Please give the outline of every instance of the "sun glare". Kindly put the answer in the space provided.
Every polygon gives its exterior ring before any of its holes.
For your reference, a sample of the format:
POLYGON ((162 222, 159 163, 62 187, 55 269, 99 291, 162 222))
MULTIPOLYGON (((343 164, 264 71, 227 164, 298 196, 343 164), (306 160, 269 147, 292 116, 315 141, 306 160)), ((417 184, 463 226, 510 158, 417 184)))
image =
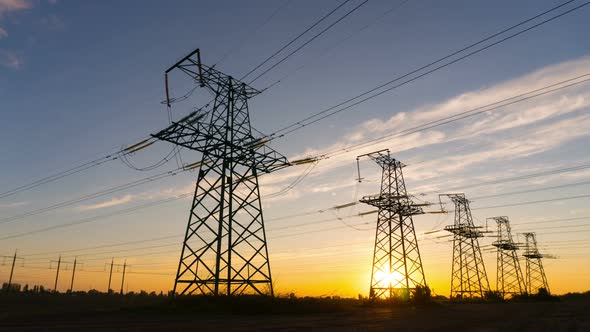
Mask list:
POLYGON ((396 271, 393 272, 379 271, 377 272, 376 272, 374 277, 378 282, 380 284, 386 287, 390 286, 394 287, 403 284, 404 276, 400 273, 396 271))

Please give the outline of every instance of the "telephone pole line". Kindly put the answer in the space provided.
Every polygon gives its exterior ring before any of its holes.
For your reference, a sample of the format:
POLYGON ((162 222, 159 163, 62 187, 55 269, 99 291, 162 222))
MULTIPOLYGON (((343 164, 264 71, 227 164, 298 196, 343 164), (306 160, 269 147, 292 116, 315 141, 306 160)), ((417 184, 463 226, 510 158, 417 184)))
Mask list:
POLYGON ((120 293, 122 296, 123 292, 123 288, 126 271, 126 269, 129 265, 126 263, 126 259, 125 258, 124 264, 115 264, 114 262, 114 258, 112 258, 110 265, 109 279, 108 286, 108 293, 114 292, 111 288, 113 269, 113 268, 117 268, 122 267, 122 274, 121 287, 121 291, 120 293))
POLYGON ((382 169, 381 192, 376 195, 365 196, 359 201, 379 208, 378 212, 369 297, 373 299, 378 298, 391 298, 396 297, 409 298, 411 291, 419 287, 426 287, 426 282, 413 223, 412 216, 424 213, 421 207, 431 204, 415 204, 407 193, 405 183, 402 172, 403 164, 390 156, 390 150, 386 149, 362 155, 357 157, 357 167, 359 171, 359 181, 361 181, 359 161, 360 157, 368 157, 378 164, 382 169))
POLYGON ((58 260, 51 260, 50 263, 50 268, 51 270, 51 265, 52 263, 56 263, 56 274, 53 292, 58 292, 58 282, 62 266, 65 266, 66 271, 68 266, 71 263, 73 267, 72 277, 69 290, 71 293, 73 286, 75 271, 77 262, 76 258, 73 262, 71 261, 64 261, 61 256, 62 255, 59 255, 58 260))

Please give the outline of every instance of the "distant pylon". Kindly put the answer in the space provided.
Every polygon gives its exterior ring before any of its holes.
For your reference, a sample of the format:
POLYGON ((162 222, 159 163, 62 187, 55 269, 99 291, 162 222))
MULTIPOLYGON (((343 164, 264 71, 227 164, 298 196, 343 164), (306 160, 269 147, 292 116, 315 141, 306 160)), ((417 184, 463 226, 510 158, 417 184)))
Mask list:
POLYGON ((378 164, 382 169, 381 194, 364 197, 359 201, 379 208, 378 214, 370 288, 370 298, 408 297, 411 290, 426 286, 426 282, 413 223, 412 215, 424 213, 421 207, 428 204, 414 204, 407 193, 402 171, 404 165, 390 156, 389 150, 382 150, 356 157, 358 162, 360 157, 367 156, 378 164))
MULTIPOLYGON (((239 295, 244 294, 273 294, 271 272, 258 181, 259 174, 268 173, 291 165, 286 158, 266 145, 268 139, 255 138, 252 134, 247 101, 261 92, 243 82, 201 63, 200 53, 197 48, 166 71, 166 84, 169 73, 174 70, 187 74, 191 80, 214 95, 214 101, 210 111, 199 109, 152 136, 201 153, 202 161, 185 166, 185 170, 199 168, 195 190, 174 285, 174 293, 187 294, 239 295)), ((173 100, 169 98, 168 84, 166 86, 167 102, 169 106, 173 100)))
POLYGON ((525 252, 523 255, 526 260, 526 285, 528 294, 533 294, 538 293, 541 288, 544 288, 549 294, 550 292, 548 283, 541 259, 546 256, 538 251, 536 238, 536 234, 532 232, 522 233, 525 237, 525 252))
POLYGON ((469 200, 465 199, 465 194, 461 193, 443 194, 440 196, 448 196, 455 205, 455 219, 453 225, 446 226, 445 229, 453 234, 453 253, 450 296, 453 298, 463 298, 484 297, 485 292, 489 290, 489 284, 484 263, 479 245, 478 238, 483 237, 483 233, 479 228, 474 225, 469 205, 469 200))
POLYGON ((497 236, 497 240, 491 244, 497 248, 497 290, 503 298, 510 296, 520 295, 526 293, 524 281, 517 254, 518 244, 513 241, 511 233, 511 229, 508 217, 502 216, 490 218, 496 221, 498 227, 497 236))

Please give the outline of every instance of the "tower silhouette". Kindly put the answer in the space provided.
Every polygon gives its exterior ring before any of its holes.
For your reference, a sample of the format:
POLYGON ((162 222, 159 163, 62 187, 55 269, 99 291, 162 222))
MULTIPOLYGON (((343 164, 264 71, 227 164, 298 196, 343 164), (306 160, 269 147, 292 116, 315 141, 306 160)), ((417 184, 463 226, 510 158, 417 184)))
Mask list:
POLYGON ((455 210, 455 217, 454 224, 445 227, 445 229, 453 234, 453 251, 450 298, 463 298, 484 297, 485 292, 489 290, 489 284, 484 263, 479 245, 478 238, 483 237, 483 233, 479 228, 474 225, 468 201, 463 193, 457 193, 453 194, 446 194, 440 195, 449 197, 454 204, 455 210))
POLYGON ((490 218, 496 221, 498 227, 497 236, 497 240, 491 244, 497 248, 497 290, 503 298, 510 296, 520 295, 525 293, 525 286, 523 277, 518 259, 517 252, 518 246, 512 239, 511 229, 508 217, 503 216, 490 218))
POLYGON ((428 204, 415 204, 407 193, 402 171, 404 165, 390 156, 389 150, 382 150, 358 156, 356 161, 365 156, 373 160, 382 168, 381 189, 379 194, 364 197, 359 201, 379 208, 376 231, 370 288, 370 298, 377 298, 408 297, 413 289, 426 286, 426 282, 413 222, 412 216, 424 213, 421 207, 428 204))
POLYGON ((540 253, 537 247, 536 234, 532 232, 522 233, 525 237, 525 251, 523 255, 526 260, 526 286, 528 294, 533 294, 538 293, 541 288, 550 293, 549 287, 545 272, 543 267, 542 260, 546 255, 540 253))
MULTIPOLYGON (((189 168, 199 168, 195 190, 174 285, 174 294, 179 288, 179 294, 190 294, 194 293, 219 295, 260 294, 273 294, 271 272, 258 181, 258 174, 271 172, 291 165, 284 156, 265 145, 266 140, 253 137, 249 118, 248 100, 260 92, 245 83, 201 63, 200 52, 197 48, 166 71, 166 82, 171 71, 176 69, 186 74, 201 87, 210 91, 214 96, 212 110, 199 109, 152 136, 201 153, 202 161, 185 166, 189 168)), ((168 102, 168 86, 166 85, 168 102)))

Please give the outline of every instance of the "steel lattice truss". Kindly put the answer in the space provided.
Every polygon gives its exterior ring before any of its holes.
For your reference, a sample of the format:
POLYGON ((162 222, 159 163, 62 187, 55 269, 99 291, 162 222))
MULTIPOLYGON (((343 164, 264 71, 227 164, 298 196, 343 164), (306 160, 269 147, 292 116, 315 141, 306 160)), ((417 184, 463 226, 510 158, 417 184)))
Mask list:
POLYGON ((424 213, 420 204, 414 204, 407 193, 402 171, 403 164, 390 157, 388 149, 364 155, 375 161, 382 169, 381 191, 379 195, 365 196, 359 201, 379 208, 376 232, 370 290, 370 298, 408 297, 410 291, 418 286, 426 286, 426 282, 413 222, 412 215, 424 213))
POLYGON ((154 135, 158 139, 170 142, 202 153, 193 201, 174 286, 174 292, 180 287, 179 294, 272 294, 272 282, 258 182, 258 175, 290 166, 286 158, 265 145, 264 141, 252 137, 248 107, 248 99, 260 93, 246 84, 200 63, 200 51, 196 50, 166 71, 177 69, 187 74, 202 87, 211 91, 215 96, 213 107, 208 113, 199 109, 154 135))
POLYGON ((451 283, 451 298, 463 298, 484 297, 485 292, 489 290, 489 284, 481 252, 477 238, 483 237, 483 233, 474 225, 469 205, 469 201, 462 192, 461 194, 444 194, 451 199, 455 206, 455 217, 454 224, 445 227, 445 229, 453 234, 453 253, 451 283))
POLYGON ((510 296, 520 295, 525 293, 525 285, 517 255, 518 245, 514 242, 512 238, 510 225, 508 217, 493 217, 497 224, 498 228, 498 240, 491 244, 497 248, 497 290, 503 298, 510 296))
POLYGON ((527 292, 530 294, 537 294, 542 287, 549 293, 550 293, 549 287, 545 272, 542 263, 542 258, 545 256, 539 252, 537 247, 536 234, 531 232, 522 234, 525 236, 525 252, 523 255, 526 259, 526 280, 527 292))

